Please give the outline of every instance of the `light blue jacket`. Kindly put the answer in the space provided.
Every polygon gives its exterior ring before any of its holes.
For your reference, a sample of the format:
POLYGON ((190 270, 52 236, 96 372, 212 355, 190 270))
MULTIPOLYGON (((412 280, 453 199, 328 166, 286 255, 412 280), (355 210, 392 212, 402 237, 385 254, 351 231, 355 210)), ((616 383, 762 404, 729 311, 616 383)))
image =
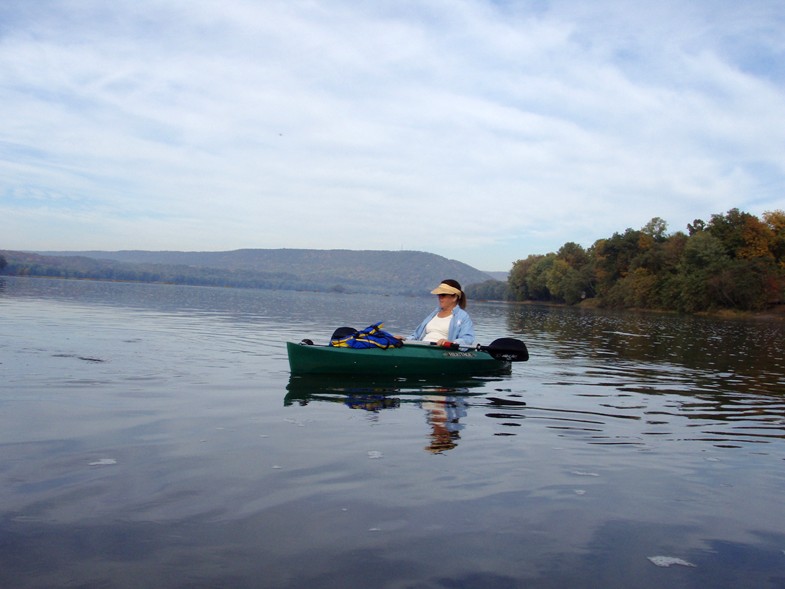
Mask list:
MULTIPOLYGON (((464 310, 456 306, 453 310, 448 332, 448 340, 462 345, 470 345, 474 343, 475 339, 475 335, 473 327, 473 323, 468 313, 464 310)), ((427 323, 439 312, 438 306, 434 311, 429 314, 408 338, 414 340, 421 340, 424 336, 427 323)))

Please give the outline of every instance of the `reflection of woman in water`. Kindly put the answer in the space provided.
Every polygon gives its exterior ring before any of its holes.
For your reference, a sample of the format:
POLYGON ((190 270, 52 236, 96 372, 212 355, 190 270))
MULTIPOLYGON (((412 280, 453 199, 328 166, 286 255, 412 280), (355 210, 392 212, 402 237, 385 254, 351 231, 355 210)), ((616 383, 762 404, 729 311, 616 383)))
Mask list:
POLYGON ((466 416, 466 406, 465 402, 455 397, 437 396, 424 396, 422 406, 426 411, 426 418, 432 429, 430 436, 431 442, 425 449, 433 453, 442 453, 456 447, 460 436, 460 431, 464 426, 459 422, 460 418, 466 416))

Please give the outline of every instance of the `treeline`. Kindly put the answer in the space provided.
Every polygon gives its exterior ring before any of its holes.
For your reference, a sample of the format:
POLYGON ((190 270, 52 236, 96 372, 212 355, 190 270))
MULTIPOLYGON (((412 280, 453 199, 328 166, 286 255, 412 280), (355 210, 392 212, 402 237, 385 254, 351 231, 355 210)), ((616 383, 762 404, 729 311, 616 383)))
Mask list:
POLYGON ((531 255, 514 263, 507 283, 475 285, 487 289, 504 289, 503 296, 510 300, 559 302, 572 305, 593 298, 596 305, 611 308, 637 308, 696 312, 726 309, 757 311, 785 302, 785 212, 780 210, 763 213, 762 219, 735 208, 724 214, 713 214, 708 222, 698 219, 687 225, 687 231, 668 234, 666 221, 656 217, 639 230, 631 229, 597 241, 588 249, 571 242, 564 244, 557 252, 544 255, 531 255))

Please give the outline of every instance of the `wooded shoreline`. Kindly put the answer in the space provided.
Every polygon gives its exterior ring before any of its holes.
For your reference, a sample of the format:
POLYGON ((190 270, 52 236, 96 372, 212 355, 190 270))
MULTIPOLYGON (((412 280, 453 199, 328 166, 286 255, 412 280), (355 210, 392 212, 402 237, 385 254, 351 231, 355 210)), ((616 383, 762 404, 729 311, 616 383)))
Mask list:
POLYGON ((303 250, 238 250, 230 252, 148 252, 144 251, 92 252, 51 252, 47 255, 13 251, 0 251, 0 274, 62 278, 341 293, 359 293, 414 296, 426 294, 438 281, 448 277, 460 280, 470 299, 594 306, 605 308, 700 314, 745 313, 780 318, 779 308, 785 304, 785 211, 764 212, 763 219, 733 208, 725 214, 713 214, 708 222, 697 219, 688 225, 688 232, 667 233, 667 223, 656 217, 639 230, 628 229, 585 248, 569 241, 556 252, 530 255, 515 262, 505 282, 463 263, 425 252, 407 251, 303 250))

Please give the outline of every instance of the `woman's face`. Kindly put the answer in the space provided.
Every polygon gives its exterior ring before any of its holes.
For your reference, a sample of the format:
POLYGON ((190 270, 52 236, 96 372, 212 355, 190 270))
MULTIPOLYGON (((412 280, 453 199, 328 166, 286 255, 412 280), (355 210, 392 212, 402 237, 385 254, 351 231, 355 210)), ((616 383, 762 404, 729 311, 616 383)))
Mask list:
POLYGON ((451 309, 456 306, 457 302, 457 295, 451 294, 438 294, 439 307, 443 310, 447 310, 451 309))

